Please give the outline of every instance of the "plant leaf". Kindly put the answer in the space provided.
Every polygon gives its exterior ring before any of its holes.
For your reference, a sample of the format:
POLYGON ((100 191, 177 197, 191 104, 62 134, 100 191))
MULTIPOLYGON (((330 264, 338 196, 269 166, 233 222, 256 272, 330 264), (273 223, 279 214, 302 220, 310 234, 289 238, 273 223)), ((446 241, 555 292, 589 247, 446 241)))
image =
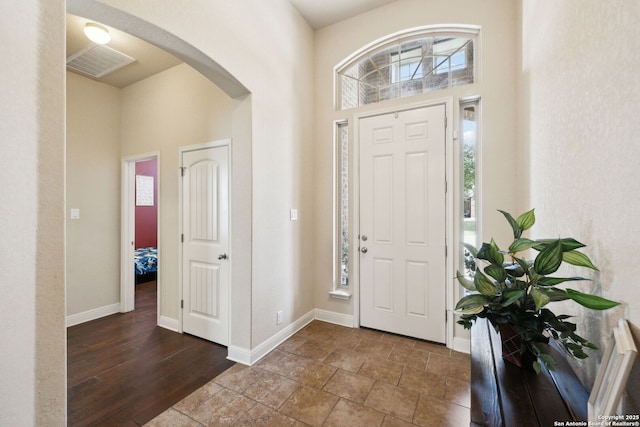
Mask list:
MULTIPOLYGON (((566 252, 581 248, 587 246, 582 243, 572 238, 564 238, 560 239, 562 247, 562 251, 566 252)), ((542 250, 550 244, 554 243, 558 239, 542 239, 534 241, 536 242, 532 247, 537 250, 542 250)))
POLYGON ((563 261, 576 266, 580 266, 590 268, 594 270, 599 271, 597 267, 592 263, 588 256, 578 251, 572 250, 573 251, 563 252, 562 257, 563 261))
POLYGON ((501 306, 505 307, 510 305, 512 304, 521 298, 525 295, 525 291, 520 289, 507 289, 502 292, 502 297, 503 295, 504 300, 501 304, 501 306))
POLYGON ((585 307, 596 310, 605 310, 616 306, 620 304, 619 302, 612 301, 598 296, 582 293, 578 291, 571 289, 566 289, 567 296, 585 307))
POLYGON ((539 253, 534 262, 534 268, 537 273, 541 275, 546 275, 555 272, 561 266, 563 259, 563 255, 560 240, 557 240, 539 253))
POLYGON ((524 231, 530 228, 534 225, 535 221, 535 218, 534 209, 531 209, 531 210, 520 215, 516 220, 517 223, 522 231, 524 231))
POLYGON ((590 280, 582 277, 570 277, 566 278, 548 277, 544 276, 538 278, 537 284, 543 286, 555 286, 561 283, 569 281, 573 281, 590 280))
POLYGON ((507 220, 511 226, 513 230, 514 238, 516 239, 520 238, 523 230, 522 229, 518 223, 513 217, 512 215, 505 211, 499 210, 504 216, 507 220))
POLYGON ((498 290, 494 284, 480 271, 476 271, 474 278, 474 284, 477 290, 482 294, 488 296, 494 296, 498 294, 498 290))
POLYGON ((481 312, 484 310, 484 306, 492 300, 486 296, 479 294, 474 294, 466 296, 459 300, 455 308, 455 311, 462 314, 476 314, 481 312))
POLYGON ((495 279, 499 282, 501 283, 505 282, 507 278, 507 274, 504 268, 496 265, 495 264, 491 264, 484 269, 485 273, 495 279))
POLYGON ((460 285, 469 290, 472 291, 476 292, 477 290, 472 280, 469 279, 463 275, 458 271, 456 271, 456 278, 460 284, 460 285))
POLYGON ((530 293, 530 294, 535 302, 536 310, 538 310, 550 302, 550 298, 548 295, 537 288, 536 287, 532 287, 530 293))
POLYGON ((477 255, 477 258, 486 260, 495 265, 501 266, 504 261, 504 255, 501 253, 499 248, 493 239, 492 239, 490 243, 483 243, 481 248, 477 255))
POLYGON ((510 245, 508 250, 510 254, 514 254, 521 251, 526 250, 532 247, 536 244, 536 242, 532 240, 524 238, 518 238, 510 245))
MULTIPOLYGON (((543 288, 546 295, 549 296, 551 302, 561 301, 569 299, 569 298, 565 290, 559 289, 552 287, 546 287, 544 288, 543 288)), ((560 318, 560 316, 557 317, 560 318)))

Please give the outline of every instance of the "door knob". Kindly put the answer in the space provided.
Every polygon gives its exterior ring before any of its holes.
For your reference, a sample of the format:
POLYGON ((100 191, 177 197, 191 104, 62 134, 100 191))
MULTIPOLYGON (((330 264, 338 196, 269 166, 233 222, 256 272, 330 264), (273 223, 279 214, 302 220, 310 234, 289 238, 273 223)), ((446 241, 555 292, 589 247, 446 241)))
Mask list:
POLYGON ((365 247, 362 247, 361 250, 362 253, 366 254, 368 251, 369 250, 365 247))
POLYGON ((223 260, 228 258, 226 253, 222 253, 224 254, 220 254, 218 257, 218 260, 223 260))

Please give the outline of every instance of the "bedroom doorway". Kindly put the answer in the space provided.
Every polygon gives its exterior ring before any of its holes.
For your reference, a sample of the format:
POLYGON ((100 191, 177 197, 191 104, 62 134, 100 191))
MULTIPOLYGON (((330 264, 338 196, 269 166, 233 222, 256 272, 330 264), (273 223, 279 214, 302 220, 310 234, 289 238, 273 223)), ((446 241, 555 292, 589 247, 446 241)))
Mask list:
POLYGON ((158 298, 160 298, 159 255, 158 251, 160 238, 159 231, 159 153, 152 153, 144 155, 123 158, 122 165, 122 223, 121 294, 121 312, 127 312, 135 309, 135 294, 136 286, 145 283, 156 282, 158 298))

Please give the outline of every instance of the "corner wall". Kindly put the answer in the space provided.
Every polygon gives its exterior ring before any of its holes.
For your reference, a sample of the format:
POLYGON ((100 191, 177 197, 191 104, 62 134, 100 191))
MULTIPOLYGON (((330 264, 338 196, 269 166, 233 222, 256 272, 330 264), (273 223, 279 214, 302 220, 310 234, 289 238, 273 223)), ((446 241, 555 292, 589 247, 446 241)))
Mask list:
POLYGON ((0 28, 7 41, 2 48, 3 55, 12 59, 11 64, 0 68, 0 98, 2 155, 0 159, 0 236, 0 286, 2 294, 0 305, 3 321, 0 337, 2 344, 0 352, 0 426, 66 425, 66 352, 64 270, 64 23, 64 2, 27 0, 1 9, 0 28), (8 34, 20 34, 14 38, 8 34))
MULTIPOLYGON (((578 332, 603 348, 617 319, 624 317, 630 321, 638 346, 640 337, 640 289, 637 285, 637 266, 635 260, 640 232, 640 200, 637 196, 640 179, 638 164, 640 146, 637 142, 640 126, 635 109, 640 88, 637 72, 640 64, 637 53, 640 49, 640 8, 632 1, 608 3, 592 1, 568 0, 561 2, 545 2, 522 0, 521 5, 521 61, 519 68, 520 118, 518 188, 527 189, 518 200, 522 211, 535 206, 537 219, 532 237, 570 236, 588 245, 585 251, 599 268, 601 272, 567 271, 562 274, 585 275, 592 280, 570 286, 584 292, 591 292, 623 303, 621 307, 604 312, 594 312, 569 303, 556 304, 557 311, 577 315, 578 332)), ((591 387, 602 356, 602 351, 592 351, 584 362, 572 361, 575 369, 587 387, 591 387)), ((640 362, 636 362, 628 395, 637 415, 640 405, 640 362)))

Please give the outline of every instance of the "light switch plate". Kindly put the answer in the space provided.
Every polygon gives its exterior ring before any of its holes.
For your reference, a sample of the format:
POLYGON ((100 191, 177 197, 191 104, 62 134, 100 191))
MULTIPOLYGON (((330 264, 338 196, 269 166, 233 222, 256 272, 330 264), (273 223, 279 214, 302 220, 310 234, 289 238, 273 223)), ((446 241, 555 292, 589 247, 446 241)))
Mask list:
POLYGON ((290 217, 291 221, 299 220, 298 219, 298 213, 297 209, 291 209, 290 212, 290 217))
POLYGON ((79 219, 80 217, 80 209, 74 208, 73 207, 70 211, 70 219, 75 220, 79 219))

